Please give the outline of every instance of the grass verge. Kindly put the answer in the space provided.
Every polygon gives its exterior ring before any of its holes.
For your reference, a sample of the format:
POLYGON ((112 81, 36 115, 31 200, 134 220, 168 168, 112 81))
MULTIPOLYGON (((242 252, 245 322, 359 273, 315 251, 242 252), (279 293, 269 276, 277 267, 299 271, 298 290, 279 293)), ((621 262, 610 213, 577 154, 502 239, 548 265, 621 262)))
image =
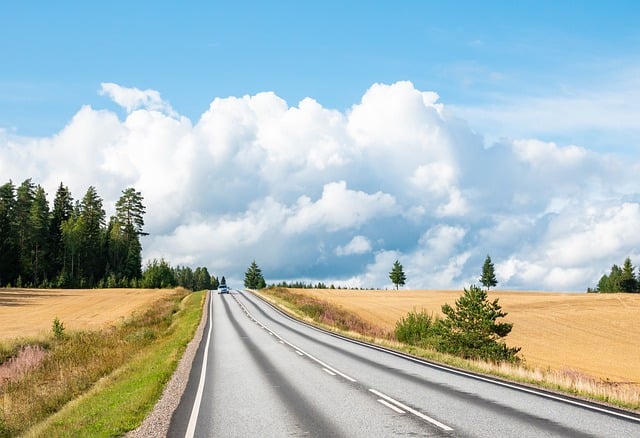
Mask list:
POLYGON ((199 323, 201 317, 203 292, 191 294, 178 288, 174 295, 161 300, 145 313, 133 316, 118 326, 98 331, 71 332, 60 339, 51 338, 47 354, 40 367, 18 379, 0 385, 1 405, 0 436, 95 437, 118 436, 138 426, 156 403, 199 323))
POLYGON ((458 368, 489 375, 582 398, 640 412, 640 386, 633 383, 610 382, 567 369, 559 370, 530 368, 525 363, 517 364, 488 362, 476 360, 469 360, 438 352, 432 349, 412 346, 397 341, 395 334, 365 322, 355 314, 328 302, 304 295, 296 294, 285 288, 269 288, 258 291, 259 295, 293 316, 326 329, 357 339, 373 343, 412 355, 458 368))

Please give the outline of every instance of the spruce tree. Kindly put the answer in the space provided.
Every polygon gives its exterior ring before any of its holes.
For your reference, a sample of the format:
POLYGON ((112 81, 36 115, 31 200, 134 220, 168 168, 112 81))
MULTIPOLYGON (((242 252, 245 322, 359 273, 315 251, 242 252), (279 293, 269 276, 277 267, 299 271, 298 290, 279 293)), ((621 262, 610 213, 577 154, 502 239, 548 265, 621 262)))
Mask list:
POLYGON ((261 270, 254 259, 251 264, 245 273, 244 286, 250 289, 261 289, 266 287, 266 283, 262 274, 261 270))
POLYGON ((51 279, 60 275, 64 267, 64 247, 62 235, 62 224, 70 218, 73 211, 73 200, 71 193, 67 187, 60 183, 53 202, 53 209, 51 215, 49 235, 49 251, 50 255, 49 259, 49 275, 51 279))
POLYGON ((500 339, 508 335, 512 329, 513 323, 497 322, 497 318, 502 318, 507 315, 498 303, 498 298, 489 303, 487 296, 487 292, 473 284, 469 289, 464 288, 464 294, 455 303, 455 308, 448 304, 442 305, 442 311, 446 318, 439 320, 437 329, 440 335, 438 350, 468 358, 480 358, 488 360, 497 360, 518 361, 516 355, 519 351, 520 347, 507 347, 500 339))
POLYGON ((0 187, 0 286, 15 285, 17 279, 19 275, 19 261, 18 242, 14 218, 16 202, 15 191, 15 187, 11 181, 0 187))
POLYGON ((30 216, 31 214, 31 209, 35 196, 35 185, 29 177, 16 189, 16 201, 13 220, 17 235, 19 266, 19 272, 23 285, 32 285, 31 280, 33 277, 31 250, 32 233, 30 216))
POLYGON ((31 206, 29 219, 31 232, 30 245, 31 266, 33 283, 36 287, 40 286, 42 281, 47 280, 48 265, 50 260, 49 247, 49 231, 50 213, 45 191, 39 184, 35 189, 34 198, 31 206))
POLYGON ((489 255, 487 255, 483 265, 481 278, 480 279, 481 284, 489 290, 491 286, 492 287, 497 285, 497 280, 495 274, 494 266, 489 255))
POLYGON ((391 272, 388 274, 391 280, 396 286, 397 291, 400 285, 405 285, 406 280, 406 276, 403 270, 403 266, 396 260, 393 265, 391 272))
POLYGON ((621 291, 626 292, 638 292, 638 281, 636 277, 634 272, 635 268, 631 262, 631 258, 627 257, 624 262, 620 278, 620 285, 621 291))
POLYGON ((82 232, 81 237, 82 243, 81 250, 82 266, 81 279, 82 283, 79 287, 94 287, 105 275, 107 257, 105 251, 106 234, 105 223, 106 214, 103 208, 103 201, 96 191, 95 187, 90 186, 87 191, 80 204, 80 215, 82 219, 82 232))

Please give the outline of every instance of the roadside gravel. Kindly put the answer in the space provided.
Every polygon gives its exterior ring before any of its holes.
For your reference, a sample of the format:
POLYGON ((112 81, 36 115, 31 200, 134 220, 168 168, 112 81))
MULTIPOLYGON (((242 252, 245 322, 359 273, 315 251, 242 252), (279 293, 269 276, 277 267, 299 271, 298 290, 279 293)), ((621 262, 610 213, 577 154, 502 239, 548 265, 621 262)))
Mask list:
POLYGON ((185 390, 195 355, 203 335, 204 329, 206 325, 208 317, 208 303, 211 295, 207 292, 204 307, 203 316, 193 338, 188 345, 172 377, 166 386, 160 399, 156 404, 152 412, 149 414, 140 427, 126 434, 125 438, 166 437, 169 428, 172 415, 178 405, 185 390))

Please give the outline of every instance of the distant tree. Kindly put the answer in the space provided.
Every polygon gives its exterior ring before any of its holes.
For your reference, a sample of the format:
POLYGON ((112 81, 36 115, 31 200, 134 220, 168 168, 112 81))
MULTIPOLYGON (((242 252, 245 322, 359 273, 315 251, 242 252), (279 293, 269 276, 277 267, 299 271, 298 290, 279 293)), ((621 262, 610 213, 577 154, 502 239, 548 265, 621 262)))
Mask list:
POLYGON ((598 283, 596 290, 599 293, 613 293, 622 291, 622 281, 623 271, 617 264, 613 264, 610 271, 609 275, 603 274, 598 283))
POLYGON ((82 234, 81 257, 83 261, 81 276, 82 283, 80 287, 93 287, 105 274, 106 263, 105 244, 106 237, 105 226, 106 216, 103 206, 103 201, 93 186, 90 186, 82 200, 79 207, 79 212, 82 219, 82 234))
POLYGON ((41 282, 47 279, 48 266, 50 257, 48 250, 49 244, 49 231, 50 213, 45 191, 39 184, 35 190, 33 202, 32 202, 29 216, 30 226, 30 262, 33 282, 35 286, 40 286, 41 282))
POLYGON ((391 280, 396 286, 397 291, 400 285, 405 285, 406 280, 406 276, 403 270, 403 266, 396 260, 393 265, 391 272, 388 274, 391 280))
POLYGON ((177 266, 174 270, 174 274, 178 285, 183 287, 187 289, 194 290, 195 283, 193 270, 189 267, 185 266, 177 266))
POLYGON ((122 237, 122 266, 117 270, 124 276, 130 278, 140 278, 142 271, 142 247, 140 241, 141 236, 148 235, 143 231, 145 207, 142 203, 143 199, 142 195, 133 188, 128 188, 123 191, 121 196, 116 203, 116 215, 117 221, 115 221, 119 228, 119 232, 122 237))
POLYGON ((146 209, 142 202, 144 198, 142 197, 141 193, 131 187, 122 191, 122 195, 116 203, 116 214, 119 220, 123 225, 124 229, 133 235, 139 236, 148 234, 143 231, 144 223, 144 216, 146 209))
POLYGON ((0 286, 5 286, 9 284, 15 285, 16 281, 20 274, 19 269, 19 261, 18 242, 16 232, 16 225, 14 220, 16 204, 15 191, 15 187, 11 181, 0 186, 0 286))
POLYGON ((82 218, 76 212, 72 216, 61 224, 61 228, 64 251, 64 264, 63 271, 60 275, 59 287, 69 287, 76 286, 80 283, 79 280, 81 269, 81 261, 82 235, 84 227, 82 218))
POLYGON ((207 290, 211 289, 211 277, 206 267, 197 267, 194 272, 194 286, 192 290, 196 291, 197 290, 207 290))
POLYGON ((245 273, 244 286, 250 289, 261 289, 266 287, 266 283, 262 274, 261 270, 254 259, 251 264, 245 273))
POLYGON ((71 193, 67 187, 60 183, 55 195, 53 203, 53 209, 51 213, 51 219, 49 225, 49 251, 50 255, 49 259, 49 274, 51 278, 57 276, 64 268, 64 247, 62 235, 62 224, 70 218, 73 212, 73 200, 71 193))
POLYGON ((487 288, 488 291, 491 287, 496 286, 498 282, 495 275, 494 265, 489 255, 487 255, 483 265, 481 278, 480 279, 481 284, 487 288))
POLYGON ((621 291, 626 292, 638 292, 638 281, 636 277, 634 272, 635 268, 631 262, 631 258, 627 257, 624 262, 620 278, 620 287, 621 291))
POLYGON ((473 284, 469 289, 464 288, 464 293, 455 303, 455 308, 445 303, 442 308, 445 318, 438 320, 438 328, 440 339, 437 348, 441 351, 461 356, 467 358, 479 358, 489 360, 498 360, 517 361, 516 355, 521 349, 517 347, 508 348, 500 339, 508 335, 512 329, 512 323, 497 322, 497 318, 504 318, 508 314, 502 311, 497 299, 489 303, 487 297, 487 292, 473 284))
POLYGON ((16 201, 14 211, 14 225, 17 235, 20 277, 23 285, 29 286, 33 277, 33 270, 31 252, 32 230, 31 226, 32 222, 30 217, 31 213, 31 209, 35 196, 35 189, 36 187, 31 178, 24 180, 16 191, 16 201))
POLYGON ((169 288, 177 286, 177 282, 172 267, 163 259, 158 260, 154 259, 148 262, 143 273, 142 282, 142 287, 147 288, 169 288))
POLYGON ((221 286, 226 286, 226 280, 225 276, 222 276, 220 283, 221 286))

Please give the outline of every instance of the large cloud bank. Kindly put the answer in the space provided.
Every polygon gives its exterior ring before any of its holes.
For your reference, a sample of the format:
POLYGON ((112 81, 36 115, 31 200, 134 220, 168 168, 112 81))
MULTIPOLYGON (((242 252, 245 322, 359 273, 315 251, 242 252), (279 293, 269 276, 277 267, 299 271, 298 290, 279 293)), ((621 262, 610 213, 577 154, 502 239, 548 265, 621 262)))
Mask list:
POLYGON ((621 263, 626 256, 638 259, 640 239, 639 164, 572 145, 563 145, 531 139, 506 140, 490 147, 460 119, 451 114, 436 93, 417 90, 410 82, 375 84, 346 112, 327 109, 309 97, 292 106, 271 92, 241 97, 215 98, 196 123, 175 112, 156 90, 140 90, 106 82, 99 91, 122 107, 123 114, 84 106, 58 134, 44 138, 14 137, 0 131, 0 176, 17 184, 29 177, 44 186, 51 200, 60 181, 69 186, 76 200, 81 198, 90 184, 96 187, 110 215, 122 189, 132 186, 143 193, 147 209, 143 256, 147 259, 163 257, 174 265, 207 266, 211 272, 240 282, 247 267, 255 258, 268 281, 297 279, 360 287, 391 287, 388 274, 396 258, 404 265, 409 288, 458 288, 477 282, 483 261, 488 253, 495 263, 500 288, 582 291, 593 285, 612 263, 621 263))

